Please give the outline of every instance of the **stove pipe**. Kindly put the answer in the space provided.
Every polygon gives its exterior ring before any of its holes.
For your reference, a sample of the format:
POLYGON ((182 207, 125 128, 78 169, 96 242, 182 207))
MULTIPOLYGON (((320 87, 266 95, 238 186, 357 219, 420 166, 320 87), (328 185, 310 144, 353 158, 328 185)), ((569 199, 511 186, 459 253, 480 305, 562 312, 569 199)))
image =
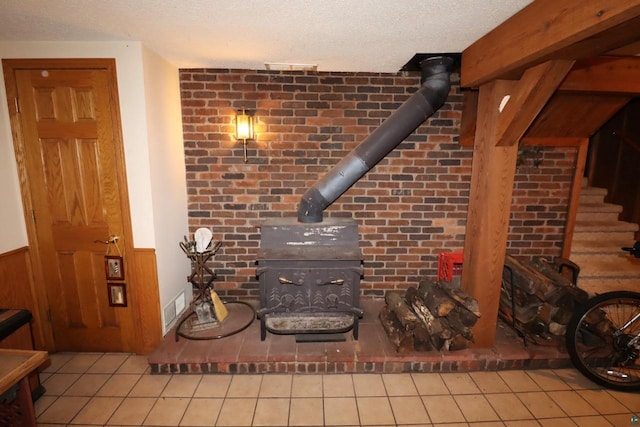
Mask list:
POLYGON ((434 57, 423 60, 420 64, 422 72, 422 87, 408 99, 386 120, 351 152, 302 196, 298 209, 298 222, 313 223, 322 222, 322 215, 323 211, 396 147, 430 116, 443 105, 448 95, 450 87, 450 76, 453 60, 448 57, 434 57))

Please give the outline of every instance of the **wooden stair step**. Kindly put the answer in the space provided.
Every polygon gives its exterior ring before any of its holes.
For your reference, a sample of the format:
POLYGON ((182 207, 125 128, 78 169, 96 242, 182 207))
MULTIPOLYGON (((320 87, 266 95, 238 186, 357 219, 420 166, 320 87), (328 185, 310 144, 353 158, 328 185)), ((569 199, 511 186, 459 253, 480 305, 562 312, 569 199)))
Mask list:
POLYGON ((619 213, 623 211, 623 206, 619 205, 607 203, 585 203, 579 205, 578 209, 578 213, 606 213, 604 212, 611 213, 619 213))
POLYGON ((634 233, 633 231, 617 231, 613 232, 609 231, 574 231, 573 241, 614 241, 619 242, 624 241, 628 242, 624 246, 629 246, 635 242, 634 233))
POLYGON ((621 232, 625 231, 636 232, 639 228, 638 224, 621 221, 590 221, 576 220, 574 231, 574 233, 587 232, 621 232))
POLYGON ((591 186, 588 186, 581 188, 581 194, 586 194, 590 195, 595 194, 599 194, 606 195, 608 192, 606 188, 595 187, 591 186))
POLYGON ((572 242, 570 259, 578 265, 581 269, 578 281, 578 286, 593 295, 604 292, 618 290, 629 290, 640 291, 640 259, 632 257, 622 251, 621 247, 632 246, 635 241, 635 232, 639 229, 639 225, 618 220, 622 206, 603 202, 607 194, 607 189, 592 187, 582 187, 572 242))
POLYGON ((586 187, 581 189, 579 200, 580 200, 580 204, 587 203, 603 203, 604 199, 607 194, 607 190, 605 189, 593 187, 586 187))
POLYGON ((604 254, 602 253, 618 254, 623 253, 620 247, 630 247, 635 242, 627 237, 633 237, 631 233, 611 233, 619 237, 613 237, 609 235, 610 233, 600 233, 603 234, 602 239, 589 239, 573 238, 571 249, 572 256, 580 254, 597 253, 604 254))
POLYGON ((571 260, 580 267, 580 277, 589 278, 635 278, 640 283, 640 259, 621 252, 620 254, 577 254, 571 256, 571 260))
POLYGON ((576 222, 588 223, 597 222, 614 222, 618 221, 619 212, 605 212, 607 211, 599 212, 586 212, 578 211, 576 215, 576 222))
POLYGON ((640 278, 584 278, 578 277, 578 287, 593 295, 611 291, 615 291, 622 290, 640 292, 640 278))

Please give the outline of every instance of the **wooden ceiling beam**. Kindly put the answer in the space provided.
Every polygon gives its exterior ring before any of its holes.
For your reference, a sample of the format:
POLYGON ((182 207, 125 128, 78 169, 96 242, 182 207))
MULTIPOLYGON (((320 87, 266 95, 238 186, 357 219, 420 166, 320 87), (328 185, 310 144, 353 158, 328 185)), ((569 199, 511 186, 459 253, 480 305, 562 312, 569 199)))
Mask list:
POLYGON ((595 95, 583 92, 557 92, 547 104, 525 133, 525 137, 588 137, 592 135, 633 97, 628 95, 609 95, 605 94, 595 95))
POLYGON ((493 80, 501 78, 518 78, 526 69, 551 59, 579 59, 600 55, 611 50, 622 47, 640 39, 640 0, 565 0, 561 2, 554 0, 536 0, 463 51, 461 69, 461 87, 476 87, 493 80))
POLYGON ((574 60, 554 60, 527 69, 519 81, 502 111, 502 116, 499 121, 496 136, 496 146, 507 146, 516 144, 546 104, 573 66, 574 60))
POLYGON ((588 138, 582 137, 524 137, 521 141, 522 145, 529 146, 559 147, 576 147, 582 145, 586 140, 588 143, 588 138))
MULTIPOLYGON (((514 87, 513 93, 509 93, 509 99, 502 111, 496 135, 498 139, 496 145, 501 146, 516 144, 546 104, 572 67, 573 61, 559 60, 549 62, 533 67, 525 72, 522 78, 514 87)), ((473 147, 476 129, 478 95, 478 91, 472 90, 465 90, 463 94, 463 108, 462 112, 459 145, 467 147, 473 147)))
POLYGON ((630 44, 606 53, 608 55, 619 56, 633 56, 640 55, 640 40, 637 41, 630 44))
POLYGON ((477 119, 477 112, 479 91, 475 90, 465 90, 463 93, 463 106, 461 116, 460 132, 459 141, 459 145, 465 147, 473 147, 475 138, 477 119))
POLYGON ((626 57, 609 56, 588 59, 580 61, 576 64, 558 90, 563 91, 586 92, 640 96, 640 57, 626 57))

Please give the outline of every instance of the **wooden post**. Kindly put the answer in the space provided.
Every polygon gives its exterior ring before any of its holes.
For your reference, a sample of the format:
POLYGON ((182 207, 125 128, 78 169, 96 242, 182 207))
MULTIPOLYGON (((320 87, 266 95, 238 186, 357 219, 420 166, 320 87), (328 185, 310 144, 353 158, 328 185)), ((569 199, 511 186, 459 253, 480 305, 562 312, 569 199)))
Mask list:
POLYGON ((492 347, 495 338, 503 267, 505 258, 508 229, 518 148, 518 143, 507 146, 496 146, 498 129, 501 118, 500 106, 503 98, 514 90, 517 82, 501 80, 496 80, 481 86, 478 103, 478 124, 476 129, 465 243, 464 250, 464 262, 462 274, 462 289, 477 300, 482 315, 473 329, 475 340, 474 347, 492 347))

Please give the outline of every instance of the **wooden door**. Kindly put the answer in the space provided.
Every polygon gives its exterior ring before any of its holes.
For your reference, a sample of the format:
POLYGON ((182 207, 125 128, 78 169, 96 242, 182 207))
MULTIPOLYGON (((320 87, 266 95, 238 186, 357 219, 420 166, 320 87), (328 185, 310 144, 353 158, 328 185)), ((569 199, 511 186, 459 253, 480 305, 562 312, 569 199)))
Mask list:
MULTIPOLYGON (((31 220, 30 246, 36 254, 47 299, 56 351, 130 351, 125 328, 131 327, 131 301, 128 307, 112 307, 109 303, 105 263, 108 245, 104 243, 111 236, 118 236, 118 248, 124 259, 124 279, 128 279, 127 249, 130 245, 130 230, 119 122, 112 71, 103 67, 62 68, 59 61, 45 61, 42 66, 14 67, 12 75, 6 75, 9 96, 15 90, 16 110, 13 125, 18 127, 22 159, 23 190, 29 196, 31 212, 25 213, 31 220)), ((117 255, 118 250, 111 244, 110 255, 117 255)))

